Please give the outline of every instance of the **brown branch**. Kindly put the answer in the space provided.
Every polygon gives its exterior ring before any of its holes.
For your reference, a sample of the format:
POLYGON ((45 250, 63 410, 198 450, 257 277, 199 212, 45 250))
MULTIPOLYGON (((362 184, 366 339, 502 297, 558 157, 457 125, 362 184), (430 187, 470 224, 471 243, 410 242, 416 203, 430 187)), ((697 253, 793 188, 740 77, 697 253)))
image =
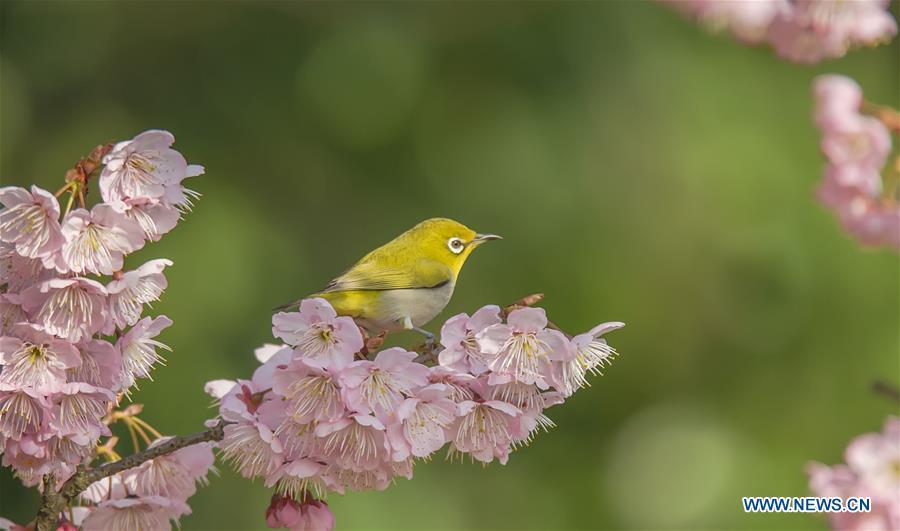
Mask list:
POLYGON ((900 389, 884 381, 874 381, 872 385, 872 391, 891 399, 899 404, 900 404, 900 389))
POLYGON ((34 522, 34 528, 38 531, 54 531, 57 527, 60 513, 78 496, 92 484, 97 481, 140 465, 145 462, 158 457, 169 454, 179 449, 204 442, 219 441, 224 437, 224 427, 230 423, 220 419, 217 425, 205 431, 190 435, 173 437, 165 442, 128 456, 120 460, 108 463, 95 468, 78 467, 76 473, 57 490, 52 475, 44 475, 42 502, 34 522))

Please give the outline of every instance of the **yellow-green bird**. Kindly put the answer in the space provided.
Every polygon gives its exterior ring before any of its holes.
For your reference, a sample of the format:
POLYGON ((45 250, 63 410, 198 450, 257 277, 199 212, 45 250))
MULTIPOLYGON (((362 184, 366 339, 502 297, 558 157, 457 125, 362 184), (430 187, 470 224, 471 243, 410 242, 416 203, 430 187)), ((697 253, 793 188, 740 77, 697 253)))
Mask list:
MULTIPOLYGON (((367 254, 346 272, 333 280, 320 292, 309 296, 325 298, 340 315, 351 316, 362 326, 372 333, 384 331, 413 330, 425 335, 429 343, 433 343, 434 335, 421 328, 445 308, 453 293, 460 270, 474 249, 486 241, 501 239, 498 235, 477 233, 459 222, 444 218, 433 218, 421 222, 389 242, 367 254)), ((300 300, 278 308, 285 309, 298 305, 300 300)))

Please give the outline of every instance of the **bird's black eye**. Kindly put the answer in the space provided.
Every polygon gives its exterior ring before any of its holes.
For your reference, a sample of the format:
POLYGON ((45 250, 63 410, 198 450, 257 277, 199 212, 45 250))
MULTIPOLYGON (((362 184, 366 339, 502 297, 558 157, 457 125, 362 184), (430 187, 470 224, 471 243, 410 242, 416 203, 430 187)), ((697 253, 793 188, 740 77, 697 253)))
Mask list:
POLYGON ((454 254, 458 254, 462 251, 464 247, 464 243, 460 238, 455 237, 448 239, 448 247, 454 254))

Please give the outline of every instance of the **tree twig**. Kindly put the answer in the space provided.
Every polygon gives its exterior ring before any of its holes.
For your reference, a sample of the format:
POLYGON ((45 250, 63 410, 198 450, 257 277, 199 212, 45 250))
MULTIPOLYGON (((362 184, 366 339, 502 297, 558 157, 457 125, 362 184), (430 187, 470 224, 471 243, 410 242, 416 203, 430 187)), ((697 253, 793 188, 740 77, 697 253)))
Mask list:
POLYGON ((891 399, 899 404, 900 404, 900 389, 884 381, 879 380, 872 383, 872 391, 891 399))
POLYGON ((169 454, 179 449, 204 442, 219 441, 224 437, 224 427, 230 423, 220 419, 217 425, 205 431, 185 436, 176 436, 162 443, 113 462, 93 468, 79 466, 74 475, 57 490, 52 475, 44 475, 42 502, 34 522, 35 530, 40 531, 52 531, 56 529, 60 514, 72 501, 92 484, 97 481, 140 465, 145 462, 158 457, 169 454))

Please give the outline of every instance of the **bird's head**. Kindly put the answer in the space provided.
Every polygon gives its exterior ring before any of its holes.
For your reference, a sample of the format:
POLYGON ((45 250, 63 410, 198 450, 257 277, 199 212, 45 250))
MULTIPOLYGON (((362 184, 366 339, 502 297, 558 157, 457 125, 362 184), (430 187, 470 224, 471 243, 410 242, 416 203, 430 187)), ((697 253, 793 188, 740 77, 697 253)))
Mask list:
POLYGON ((420 223, 408 231, 405 235, 411 243, 419 247, 422 253, 429 258, 445 264, 458 274, 463 265, 473 250, 486 241, 502 239, 499 235, 477 233, 459 222, 445 218, 431 218, 420 223))

